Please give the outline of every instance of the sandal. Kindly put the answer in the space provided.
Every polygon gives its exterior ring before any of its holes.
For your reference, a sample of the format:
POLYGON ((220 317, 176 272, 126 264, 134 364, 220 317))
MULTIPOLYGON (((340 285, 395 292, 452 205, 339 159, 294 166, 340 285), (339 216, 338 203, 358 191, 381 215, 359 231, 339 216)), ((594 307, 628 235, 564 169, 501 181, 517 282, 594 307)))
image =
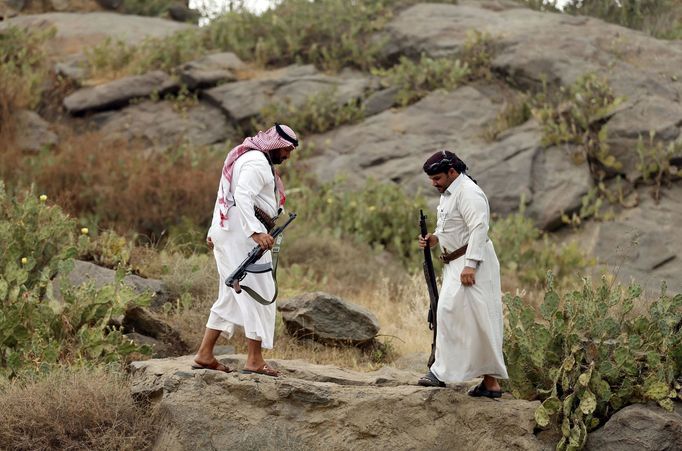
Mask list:
POLYGON ((192 370, 197 370, 204 369, 209 370, 220 371, 225 373, 229 373, 233 371, 232 369, 221 363, 216 360, 209 364, 202 364, 195 362, 191 365, 192 370))
POLYGON ((482 382, 474 387, 468 391, 468 395, 474 397, 487 397, 492 399, 499 398, 503 395, 501 390, 487 390, 484 385, 482 380, 482 382))
POLYGON ((280 377, 280 372, 270 367, 265 363, 261 368, 253 370, 247 369, 245 368, 240 371, 240 373, 245 374, 259 374, 268 376, 273 377, 280 377))
POLYGON ((441 388, 446 386, 446 384, 438 379, 431 371, 428 371, 426 375, 422 377, 418 380, 418 385, 426 387, 441 387, 441 388))

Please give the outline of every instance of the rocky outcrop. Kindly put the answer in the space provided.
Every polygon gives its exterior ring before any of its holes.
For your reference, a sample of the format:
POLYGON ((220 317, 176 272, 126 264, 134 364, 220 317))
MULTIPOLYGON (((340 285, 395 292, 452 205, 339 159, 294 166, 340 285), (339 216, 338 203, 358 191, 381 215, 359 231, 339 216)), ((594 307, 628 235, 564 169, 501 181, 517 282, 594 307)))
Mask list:
POLYGON ((682 198, 682 186, 678 182, 669 189, 664 189, 660 203, 656 204, 646 187, 638 191, 640 201, 637 207, 621 211, 613 221, 594 222, 588 223, 578 233, 577 238, 587 251, 596 257, 624 282, 634 280, 643 286, 651 296, 656 296, 660 293, 661 281, 666 280, 669 292, 676 293, 682 292, 682 280, 679 275, 682 264, 682 243, 679 239, 679 224, 682 224, 682 210, 679 203, 682 198))
POLYGON ((682 449, 682 408, 678 407, 677 412, 669 412, 657 406, 650 406, 637 404, 626 407, 618 412, 600 429, 589 434, 586 449, 604 451, 643 451, 676 450, 682 449))
POLYGON ((335 296, 321 292, 314 292, 301 295, 278 303, 277 308, 281 313, 286 329, 291 335, 301 338, 310 339, 328 344, 349 346, 365 345, 371 342, 377 335, 380 327, 377 319, 371 312, 362 307, 347 302, 335 296))
POLYGON ((101 133, 105 140, 117 141, 122 139, 130 143, 140 143, 148 148, 164 149, 185 144, 200 146, 227 141, 233 142, 238 138, 235 129, 220 110, 207 103, 200 101, 195 104, 191 102, 188 107, 167 101, 156 102, 150 101, 145 101, 119 110, 103 112, 93 115, 90 121, 101 133))
POLYGON ((271 103, 289 102, 295 106, 300 105, 311 96, 324 93, 334 94, 339 105, 360 98, 370 86, 370 78, 362 73, 348 70, 334 76, 321 73, 312 64, 303 66, 292 66, 277 70, 267 72, 247 80, 224 84, 204 92, 205 98, 221 108, 230 118, 239 123, 247 120, 257 115, 263 107, 271 103))
MULTIPOLYGON (((111 318, 109 325, 120 328, 137 344, 150 346, 155 357, 177 356, 189 352, 189 346, 184 341, 176 330, 151 310, 140 307, 129 308, 122 316, 111 318)), ((71 286, 77 287, 90 282, 96 289, 115 282, 116 272, 110 269, 101 267, 89 262, 75 261, 74 268, 66 276, 60 274, 53 285, 53 295, 56 300, 61 299, 61 285, 65 283, 71 286)), ((129 275, 123 278, 123 284, 140 294, 151 294, 152 298, 150 308, 158 310, 172 298, 171 294, 161 280, 147 279, 133 275, 129 275)))
POLYGON ((654 130, 663 139, 671 140, 679 135, 682 122, 682 77, 678 74, 682 63, 682 47, 673 41, 662 41, 632 30, 587 17, 543 13, 513 6, 506 2, 490 2, 464 1, 457 5, 420 3, 402 12, 387 28, 384 38, 389 43, 384 47, 387 55, 409 54, 416 57, 423 53, 436 57, 455 55, 460 52, 473 30, 488 34, 495 39, 497 49, 491 67, 517 87, 524 89, 540 89, 544 81, 556 85, 569 85, 586 73, 595 72, 607 78, 615 93, 628 101, 628 107, 619 109, 609 123, 609 137, 613 153, 621 158, 624 173, 634 176, 636 154, 633 140, 654 130))
MULTIPOLYGON (((536 450, 544 447, 533 434, 534 422, 533 413, 538 403, 504 398, 500 401, 474 399, 463 393, 465 386, 431 389, 413 385, 420 374, 387 368, 371 373, 362 373, 326 366, 308 364, 300 361, 272 361, 285 376, 279 378, 189 369, 193 355, 182 358, 136 362, 131 365, 133 394, 139 399, 146 399, 159 405, 167 421, 153 449, 197 450, 222 449, 324 449, 328 450, 395 449, 515 449, 536 450)), ((220 361, 234 368, 241 368, 245 356, 219 356, 220 361)))
POLYGON ((24 151, 36 153, 44 149, 48 149, 58 143, 58 137, 51 129, 50 124, 33 111, 27 110, 21 110, 16 113, 16 131, 15 142, 18 148, 24 151))
MULTIPOLYGON (((59 276, 59 282, 54 285, 55 296, 59 297, 59 286, 62 280, 72 286, 76 287, 86 283, 91 283, 97 288, 110 284, 115 282, 116 272, 113 270, 99 266, 89 262, 75 260, 74 268, 65 276, 59 276)), ((128 275, 123 278, 123 283, 138 293, 147 293, 152 295, 152 300, 151 304, 152 308, 161 308, 162 305, 170 301, 172 296, 165 284, 159 280, 151 279, 147 279, 134 275, 128 275)))
POLYGON ((82 88, 67 96, 62 103, 69 113, 76 115, 86 113, 118 108, 127 105, 133 99, 148 97, 153 94, 162 95, 176 91, 180 88, 180 84, 163 71, 153 71, 143 75, 127 77, 92 87, 82 88))

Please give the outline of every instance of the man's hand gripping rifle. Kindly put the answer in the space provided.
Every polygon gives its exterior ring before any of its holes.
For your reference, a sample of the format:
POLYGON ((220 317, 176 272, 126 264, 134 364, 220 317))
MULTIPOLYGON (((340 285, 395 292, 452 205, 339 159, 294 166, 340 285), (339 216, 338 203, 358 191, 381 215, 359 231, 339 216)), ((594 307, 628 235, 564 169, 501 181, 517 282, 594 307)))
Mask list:
MULTIPOLYGON (((239 282, 245 278, 248 272, 257 273, 262 273, 277 270, 269 264, 261 265, 255 264, 266 251, 259 246, 255 246, 249 253, 243 262, 229 275, 225 281, 226 285, 235 290, 239 294, 242 290, 239 282)), ((279 252, 279 245, 280 247, 282 233, 286 228, 296 217, 296 213, 290 213, 288 219, 283 225, 275 227, 269 234, 275 239, 275 245, 273 248, 273 254, 279 252)), ((248 291, 247 287, 243 287, 248 291)))

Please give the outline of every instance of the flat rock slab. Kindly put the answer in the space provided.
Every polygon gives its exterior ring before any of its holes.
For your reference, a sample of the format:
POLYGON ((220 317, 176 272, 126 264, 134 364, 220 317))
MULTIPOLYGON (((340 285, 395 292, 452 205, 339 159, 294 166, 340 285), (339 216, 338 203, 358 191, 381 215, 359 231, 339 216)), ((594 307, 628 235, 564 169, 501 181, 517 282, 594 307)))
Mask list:
POLYGON ((128 44, 139 44, 147 37, 161 38, 182 30, 197 29, 195 25, 180 23, 159 18, 146 17, 105 12, 79 13, 63 13, 55 12, 40 14, 19 16, 0 22, 0 31, 7 27, 14 26, 43 29, 50 27, 55 27, 57 32, 55 39, 51 41, 52 50, 51 54, 56 56, 83 53, 85 49, 98 44, 108 38, 122 41, 128 44))
POLYGON ((186 109, 181 105, 166 101, 159 102, 146 101, 126 107, 120 110, 104 112, 92 116, 91 121, 102 133, 105 139, 115 141, 121 139, 130 143, 139 142, 149 148, 163 149, 184 144, 199 146, 207 145, 236 139, 236 131, 219 109, 205 102, 201 102, 186 109))
MULTIPOLYGON (((133 395, 158 402, 168 421, 153 449, 201 450, 254 447, 258 449, 326 449, 331 450, 394 449, 542 449, 542 445, 533 434, 533 413, 538 403, 504 398, 499 401, 472 398, 461 392, 463 387, 433 389, 403 384, 386 386, 372 382, 372 373, 361 373, 296 361, 272 361, 285 375, 279 378, 190 369, 192 355, 175 359, 151 360, 131 364, 133 395), (310 375, 328 373, 344 375, 355 383, 312 381, 310 375)), ((403 374, 402 378, 415 381, 416 374, 393 369, 396 374, 403 374)), ((219 356, 219 360, 229 364, 244 356, 219 356)))
POLYGON ((618 275, 621 282, 628 283, 633 279, 645 288, 651 297, 657 297, 663 280, 667 281, 668 291, 672 293, 682 293, 682 243, 679 239, 679 228, 682 223, 682 210, 679 203, 682 198, 682 184, 677 183, 670 189, 663 189, 661 202, 657 206, 650 195, 650 187, 643 187, 638 190, 640 203, 637 207, 625 210, 618 214, 614 221, 590 222, 577 233, 578 240, 588 252, 608 267, 611 272, 618 275))
POLYGON ((178 90, 180 86, 179 82, 175 80, 163 71, 153 71, 142 75, 130 76, 92 87, 82 88, 64 98, 63 104, 66 110, 73 115, 78 115, 86 113, 114 109, 127 105, 132 99, 148 97, 153 94, 161 95, 178 90))
POLYGON ((242 122, 258 115, 261 109, 270 103, 283 103, 288 102, 296 106, 303 104, 309 97, 317 94, 334 92, 336 101, 341 104, 361 97, 370 86, 370 77, 359 72, 346 70, 336 75, 329 75, 319 72, 313 65, 291 66, 278 70, 265 72, 247 80, 223 84, 203 92, 205 98, 221 108, 229 117, 238 122, 242 122))

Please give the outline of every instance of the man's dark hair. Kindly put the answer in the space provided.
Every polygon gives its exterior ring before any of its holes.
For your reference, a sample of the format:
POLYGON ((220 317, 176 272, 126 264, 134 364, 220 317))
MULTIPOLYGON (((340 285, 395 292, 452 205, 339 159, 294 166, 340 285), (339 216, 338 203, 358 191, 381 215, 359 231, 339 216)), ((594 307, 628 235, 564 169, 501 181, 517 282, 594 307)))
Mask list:
POLYGON ((463 173, 466 172, 467 168, 466 164, 452 152, 446 150, 442 150, 433 154, 423 165, 423 169, 426 174, 430 176, 440 173, 447 173, 451 167, 459 173, 463 173))

